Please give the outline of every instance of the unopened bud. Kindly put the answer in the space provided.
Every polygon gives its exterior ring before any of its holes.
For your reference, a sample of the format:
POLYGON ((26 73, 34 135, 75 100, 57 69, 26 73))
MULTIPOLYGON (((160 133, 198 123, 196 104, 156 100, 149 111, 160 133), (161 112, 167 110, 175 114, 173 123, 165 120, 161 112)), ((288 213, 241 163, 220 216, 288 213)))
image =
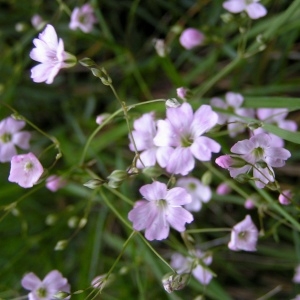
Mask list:
POLYGON ((119 181, 109 180, 108 182, 108 186, 111 188, 115 189, 120 187, 122 183, 123 182, 119 181))
POLYGON ((114 280, 115 276, 116 275, 110 274, 108 278, 106 274, 104 274, 99 276, 98 276, 93 279, 91 283, 92 287, 98 289, 102 290, 105 286, 109 284, 114 280))
POLYGON ((66 240, 61 240, 59 241, 58 241, 54 249, 56 251, 60 251, 65 249, 68 244, 68 241, 66 240))
POLYGON ((122 170, 114 170, 107 178, 107 179, 118 182, 122 182, 124 180, 128 177, 128 173, 126 171, 122 170))
POLYGON ((49 214, 46 218, 45 223, 49 226, 51 226, 55 224, 57 220, 57 216, 53 214, 49 214))
POLYGON ((203 185, 207 186, 210 185, 212 179, 212 175, 210 171, 206 171, 202 176, 201 181, 203 184, 203 185))
POLYGON ((80 228, 86 227, 85 226, 87 223, 87 219, 85 218, 81 218, 83 219, 80 219, 78 226, 80 228))
POLYGON ((64 299, 70 296, 70 293, 62 291, 60 291, 58 292, 54 295, 55 300, 56 299, 64 299))
POLYGON ((162 169, 156 166, 152 166, 150 167, 146 167, 142 169, 142 173, 151 178, 155 178, 160 176, 162 173, 162 169))
POLYGON ((234 179, 240 183, 245 183, 249 181, 250 179, 251 181, 251 177, 247 174, 239 174, 239 175, 234 178, 234 179))
POLYGON ((96 66, 96 64, 92 59, 88 58, 84 58, 80 60, 79 61, 79 62, 82 66, 90 68, 90 67, 95 66, 96 66))
POLYGON ((176 290, 180 290, 184 288, 187 284, 190 278, 190 274, 188 273, 180 274, 172 273, 168 273, 163 277, 162 282, 164 289, 169 293, 171 293, 176 290))
POLYGON ((108 86, 112 84, 112 81, 110 77, 106 78, 102 77, 99 77, 101 81, 103 84, 108 86))
POLYGON ((102 73, 99 69, 95 68, 91 68, 91 70, 94 76, 100 78, 101 78, 102 74, 102 73))
POLYGON ((103 185, 104 181, 100 179, 93 179, 83 184, 83 185, 91 189, 95 189, 103 185))
POLYGON ((267 182, 269 183, 265 186, 271 190, 276 191, 280 189, 280 186, 276 180, 273 182, 267 182))
POLYGON ((176 108, 180 106, 181 105, 176 98, 171 98, 167 100, 166 100, 165 104, 167 108, 176 108))
POLYGON ((73 217, 69 218, 68 222, 68 226, 71 228, 76 228, 78 224, 79 220, 77 216, 71 216, 73 217))

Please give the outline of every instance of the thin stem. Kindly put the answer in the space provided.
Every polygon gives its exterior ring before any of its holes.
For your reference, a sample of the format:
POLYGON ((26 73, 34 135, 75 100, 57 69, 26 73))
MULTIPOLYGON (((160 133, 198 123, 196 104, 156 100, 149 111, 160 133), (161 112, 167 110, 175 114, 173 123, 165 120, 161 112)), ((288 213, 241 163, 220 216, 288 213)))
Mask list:
POLYGON ((230 228, 209 228, 207 229, 189 229, 184 232, 189 233, 197 233, 214 232, 225 232, 223 231, 229 232, 233 230, 230 228))
POLYGON ((125 200, 123 201, 131 205, 132 207, 134 204, 134 202, 132 201, 127 197, 118 191, 118 190, 111 188, 107 185, 103 185, 105 188, 109 190, 109 191, 117 196, 123 200, 125 200))
POLYGON ((139 235, 143 241, 150 249, 161 261, 169 267, 172 271, 173 272, 175 273, 175 271, 166 260, 162 258, 162 257, 151 245, 139 231, 138 233, 139 235))

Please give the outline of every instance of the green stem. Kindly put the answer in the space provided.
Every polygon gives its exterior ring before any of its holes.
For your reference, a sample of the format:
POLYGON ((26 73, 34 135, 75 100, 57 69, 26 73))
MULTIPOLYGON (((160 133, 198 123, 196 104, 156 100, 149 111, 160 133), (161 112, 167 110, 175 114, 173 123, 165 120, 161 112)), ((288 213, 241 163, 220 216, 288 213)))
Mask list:
POLYGON ((111 188, 107 185, 103 185, 104 187, 105 188, 109 190, 109 191, 117 196, 123 200, 125 200, 123 201, 131 205, 132 207, 134 204, 134 202, 132 201, 127 197, 118 191, 118 190, 111 188))
POLYGON ((230 228, 210 228, 206 229, 191 229, 184 231, 187 233, 198 233, 213 232, 217 232, 232 231, 232 229, 230 228))

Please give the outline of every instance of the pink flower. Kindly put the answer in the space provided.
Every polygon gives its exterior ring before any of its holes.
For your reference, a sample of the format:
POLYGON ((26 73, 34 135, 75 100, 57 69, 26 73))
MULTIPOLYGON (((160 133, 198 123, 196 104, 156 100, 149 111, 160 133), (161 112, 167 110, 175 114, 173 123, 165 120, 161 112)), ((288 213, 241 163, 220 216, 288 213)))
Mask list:
POLYGON ((76 58, 72 55, 64 51, 64 44, 62 39, 58 39, 57 35, 53 26, 48 24, 42 33, 40 33, 38 39, 34 39, 33 42, 36 48, 33 48, 30 53, 30 58, 41 63, 31 69, 31 77, 34 82, 46 82, 47 84, 51 84, 61 68, 66 68, 71 67, 76 64, 76 58))
MULTIPOLYGON (((133 125, 134 127, 132 134, 137 150, 142 152, 140 154, 140 159, 137 160, 137 167, 142 168, 146 167, 153 166, 158 162, 161 167, 165 167, 167 163, 170 153, 174 150, 170 147, 159 148, 154 144, 153 140, 156 134, 156 123, 154 119, 154 113, 146 113, 136 120, 135 120, 133 125)), ((131 142, 129 146, 130 150, 134 151, 134 145, 130 135, 129 137, 131 142)))
POLYGON ((37 30, 41 30, 45 24, 45 23, 41 16, 37 14, 36 14, 32 16, 31 21, 33 27, 37 30))
POLYGON ((60 292, 70 293, 70 286, 67 279, 63 277, 61 273, 56 270, 52 270, 54 271, 49 272, 43 280, 40 280, 33 272, 26 274, 22 279, 21 284, 26 290, 32 291, 28 295, 28 300, 52 300, 57 293, 60 292))
POLYGON ((133 222, 133 228, 138 231, 145 229, 145 237, 149 240, 162 240, 168 238, 170 226, 180 232, 185 231, 185 223, 190 223, 194 220, 192 214, 180 206, 191 203, 191 196, 183 188, 177 187, 167 190, 167 187, 164 183, 156 182, 145 185, 140 188, 140 192, 145 199, 137 202, 138 204, 129 212, 128 216, 129 220, 133 222))
POLYGON ((94 10, 92 6, 90 4, 86 4, 79 8, 77 6, 73 11, 71 16, 71 20, 69 26, 70 29, 75 30, 78 28, 84 32, 87 33, 92 32, 94 23, 97 23, 97 20, 94 14, 94 10))
POLYGON ((193 276, 202 284, 207 286, 210 282, 213 276, 212 272, 210 272, 208 268, 203 267, 200 263, 196 263, 200 260, 205 265, 210 265, 212 261, 212 256, 204 254, 200 250, 196 250, 195 252, 190 255, 191 256, 186 257, 178 253, 174 253, 172 256, 171 261, 171 265, 176 271, 179 274, 189 273, 192 272, 193 276))
POLYGON ((179 98, 185 101, 186 101, 186 98, 188 90, 187 89, 183 87, 180 87, 176 89, 177 95, 179 98))
MULTIPOLYGON (((274 124, 278 126, 280 128, 291 131, 296 131, 297 129, 297 123, 291 120, 285 120, 288 114, 288 110, 283 108, 284 109, 279 109, 259 108, 261 109, 257 109, 257 118, 265 123, 274 124)), ((269 133, 272 138, 272 146, 277 147, 283 147, 284 143, 283 139, 273 134, 269 133)), ((254 134, 265 132, 263 128, 261 127, 254 130, 254 134)))
POLYGON ((194 114, 190 104, 184 102, 180 107, 167 109, 167 120, 159 120, 157 124, 158 128, 157 134, 154 139, 154 145, 161 147, 175 147, 174 151, 170 152, 168 148, 162 150, 162 153, 165 153, 164 157, 169 157, 166 168, 169 173, 186 175, 195 167, 195 158, 201 161, 210 161, 213 152, 220 152, 220 145, 212 139, 202 135, 216 125, 218 118, 217 114, 213 111, 209 105, 202 105, 194 114))
POLYGON ((224 183, 219 184, 216 190, 216 193, 219 195, 226 195, 230 193, 232 189, 231 188, 228 184, 224 182, 224 183))
POLYGON ((188 49, 188 50, 200 45, 203 43, 205 37, 204 37, 203 33, 198 30, 194 28, 186 28, 181 34, 179 38, 180 43, 184 48, 188 49))
POLYGON ((202 204, 202 203, 206 203, 210 200, 212 195, 210 187, 205 185, 201 183, 201 181, 195 178, 191 177, 183 177, 177 180, 176 186, 184 188, 192 197, 192 202, 189 203, 184 206, 187 210, 196 212, 201 210, 202 204))
POLYGON ((24 188, 29 188, 33 186, 39 179, 43 173, 43 167, 39 161, 33 153, 27 153, 29 154, 16 155, 12 157, 11 161, 11 165, 10 174, 8 179, 10 182, 14 182, 18 184, 24 188))
POLYGON ((216 159, 216 163, 220 166, 229 170, 230 176, 234 178, 242 174, 248 174, 253 168, 253 175, 256 181, 255 181, 257 188, 262 188, 270 182, 274 182, 275 178, 275 175, 272 167, 281 167, 285 165, 285 162, 291 155, 289 151, 280 147, 271 147, 271 137, 265 133, 261 133, 250 138, 238 142, 231 148, 231 152, 235 153, 235 156, 227 156, 229 155, 222 156, 216 159))
POLYGON ((231 233, 231 239, 228 245, 229 249, 233 250, 234 251, 242 250, 247 251, 256 251, 256 246, 258 238, 258 231, 251 218, 250 215, 247 215, 244 220, 234 226, 231 233))
POLYGON ((283 192, 282 190, 282 194, 281 192, 278 198, 279 202, 279 203, 283 205, 287 205, 291 204, 291 200, 293 197, 293 192, 292 194, 291 190, 284 190, 283 192))
POLYGON ((239 13, 243 11, 247 11, 246 12, 251 19, 257 19, 263 17, 267 14, 267 11, 265 7, 259 3, 257 3, 261 0, 228 0, 230 1, 225 1, 223 4, 224 9, 225 9, 232 13, 239 13))
POLYGON ((250 197, 248 200, 247 198, 244 204, 244 207, 249 210, 252 209, 256 208, 255 207, 255 205, 252 199, 250 197))
POLYGON ((19 121, 9 117, 0 122, 0 162, 9 162, 13 156, 17 154, 16 150, 15 145, 23 149, 29 149, 29 142, 31 135, 28 131, 19 131, 27 124, 23 121, 19 121))
POLYGON ((46 180, 46 188, 53 192, 55 192, 66 185, 66 180, 59 176, 54 175, 50 175, 46 180))
POLYGON ((210 104, 214 107, 220 108, 236 114, 237 116, 228 115, 224 113, 218 113, 218 124, 223 125, 227 123, 230 137, 235 137, 239 133, 245 131, 246 126, 244 125, 244 121, 240 118, 238 116, 254 118, 255 111, 252 109, 241 108, 244 101, 244 97, 240 94, 231 92, 227 92, 225 96, 225 101, 219 98, 211 98, 210 104))

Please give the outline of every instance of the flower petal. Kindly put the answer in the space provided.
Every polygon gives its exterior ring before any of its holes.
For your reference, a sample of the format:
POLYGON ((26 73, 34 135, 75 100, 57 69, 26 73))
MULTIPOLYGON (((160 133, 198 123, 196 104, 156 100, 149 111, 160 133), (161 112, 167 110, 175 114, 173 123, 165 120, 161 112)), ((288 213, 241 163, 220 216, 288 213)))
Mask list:
POLYGON ((28 290, 32 291, 35 290, 41 283, 41 281, 33 272, 29 272, 31 273, 28 273, 22 278, 21 283, 22 287, 23 287, 28 290))
POLYGON ((243 11, 246 7, 245 1, 237 0, 230 0, 223 3, 223 8, 227 10, 232 13, 239 13, 243 11))
POLYGON ((181 207, 170 207, 168 210, 167 219, 171 226, 178 231, 181 232, 185 231, 185 223, 191 223, 194 219, 192 214, 185 209, 181 207))
POLYGON ((248 5, 247 5, 246 9, 245 9, 247 13, 251 19, 257 19, 263 17, 267 14, 267 12, 266 8, 262 5, 258 3, 252 3, 248 5))
POLYGON ((220 144, 219 144, 212 139, 204 136, 202 136, 197 138, 191 146, 191 151, 194 156, 199 160, 202 161, 207 161, 211 160, 212 152, 216 153, 220 151, 221 147, 220 144))
POLYGON ((186 175, 191 171, 192 171, 195 165, 195 161, 193 156, 190 150, 190 148, 185 148, 179 147, 175 149, 174 149, 169 160, 166 168, 169 173, 177 174, 186 175))
POLYGON ((157 181, 153 182, 153 183, 142 186, 139 191, 146 200, 150 201, 154 201, 164 199, 167 193, 167 188, 166 184, 157 181))
POLYGON ((191 196, 190 196, 184 188, 179 187, 175 187, 167 191, 167 193, 165 199, 170 204, 174 206, 184 205, 190 203, 192 200, 191 196))

